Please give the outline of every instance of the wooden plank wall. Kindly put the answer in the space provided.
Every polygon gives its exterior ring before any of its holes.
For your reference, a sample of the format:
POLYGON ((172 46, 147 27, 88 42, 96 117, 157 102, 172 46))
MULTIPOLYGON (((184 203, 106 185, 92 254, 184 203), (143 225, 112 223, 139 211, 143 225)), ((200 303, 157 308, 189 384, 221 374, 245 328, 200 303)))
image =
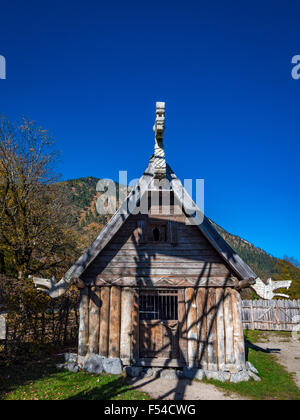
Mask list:
POLYGON ((180 278, 180 282, 186 281, 185 286, 198 286, 210 282, 212 286, 233 286, 232 281, 238 281, 235 275, 196 226, 186 225, 184 216, 160 216, 155 218, 144 216, 143 220, 139 216, 131 215, 111 241, 87 269, 82 276, 82 280, 89 284, 96 279, 97 285, 117 284, 121 286, 138 286, 143 283, 152 284, 163 277, 172 279, 173 285, 176 285, 176 280, 180 278), (176 243, 172 242, 175 236, 168 236, 167 242, 153 242, 148 236, 148 227, 153 221, 168 225, 171 221, 176 235, 176 243), (144 222, 144 232, 141 231, 141 221, 144 222))
POLYGON ((86 288, 81 291, 80 314, 79 343, 78 354, 84 356, 88 353, 95 353, 105 357, 119 357, 123 360, 124 364, 128 364, 132 357, 132 344, 133 322, 132 316, 135 291, 133 288, 122 288, 114 286, 110 287, 98 287, 86 288))
POLYGON ((186 296, 187 335, 188 339, 188 363, 190 367, 196 365, 207 370, 216 371, 233 371, 237 368, 245 368, 245 353, 241 314, 241 301, 239 293, 233 289, 229 288, 199 288, 197 289, 187 289, 186 296), (195 326, 197 331, 195 336, 195 326))
MULTIPOLYGON (((180 348, 181 361, 190 366, 197 366, 211 371, 222 370, 231 370, 245 367, 245 353, 242 326, 241 310, 242 305, 239 293, 231 288, 187 288, 179 290, 180 301, 179 307, 181 331, 179 344, 180 348)), ((127 287, 109 287, 105 286, 100 288, 94 287, 81 290, 79 345, 79 354, 83 356, 89 352, 97 353, 105 357, 120 357, 124 364, 128 365, 132 360, 139 361, 139 328, 138 293, 136 289, 127 287)), ((154 367, 157 360, 154 358, 151 362, 154 367)))
POLYGON ((243 326, 245 329, 256 330, 291 331, 298 325, 300 324, 300 300, 245 300, 242 303, 242 314, 243 326))

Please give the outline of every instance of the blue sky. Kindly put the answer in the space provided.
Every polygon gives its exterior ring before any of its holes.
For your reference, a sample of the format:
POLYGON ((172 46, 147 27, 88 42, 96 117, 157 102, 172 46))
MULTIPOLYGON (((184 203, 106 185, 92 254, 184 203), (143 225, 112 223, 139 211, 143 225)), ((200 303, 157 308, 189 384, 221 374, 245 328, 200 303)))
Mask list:
POLYGON ((154 121, 155 101, 166 101, 166 121, 165 144, 167 160, 180 178, 205 178, 205 213, 230 232, 239 235, 276 256, 290 255, 300 259, 299 188, 299 151, 300 81, 291 78, 291 58, 300 52, 300 37, 299 30, 300 4, 298 0, 210 1, 154 1, 149 2, 117 1, 13 1, 0 5, 0 53, 7 59, 7 80, 0 80, 0 113, 13 120, 25 115, 52 131, 62 155, 59 169, 64 179, 90 176, 117 179, 119 170, 128 170, 129 179, 139 177, 145 168, 154 146, 152 127, 154 121))

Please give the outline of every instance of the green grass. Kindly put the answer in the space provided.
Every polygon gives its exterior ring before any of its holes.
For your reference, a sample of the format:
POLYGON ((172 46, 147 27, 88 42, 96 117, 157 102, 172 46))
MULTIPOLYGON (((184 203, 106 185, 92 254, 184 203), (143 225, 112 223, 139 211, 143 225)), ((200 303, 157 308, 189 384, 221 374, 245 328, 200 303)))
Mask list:
MULTIPOLYGON (((250 348, 249 350, 248 359, 258 370, 261 382, 256 382, 252 380, 235 384, 233 383, 224 383, 213 380, 206 380, 205 382, 210 383, 229 392, 234 392, 251 399, 262 400, 300 400, 300 391, 293 379, 293 375, 286 370, 278 361, 274 355, 250 348)), ((263 341, 262 338, 267 339, 269 332, 265 333, 261 331, 247 331, 245 334, 246 339, 253 343, 263 341)), ((287 336, 287 334, 278 334, 281 336, 287 336)))
MULTIPOLYGON (((129 389, 123 376, 105 375, 93 375, 82 372, 74 374, 66 371, 57 371, 56 364, 61 360, 52 358, 46 360, 20 364, 16 366, 0 366, 0 400, 68 400, 147 400, 151 398, 145 393, 129 389)), ((213 384, 229 393, 234 392, 244 397, 260 400, 300 400, 300 392, 293 379, 293 375, 287 372, 285 368, 279 364, 277 358, 272 354, 263 352, 258 349, 249 348, 248 360, 258 369, 261 382, 252 381, 235 384, 209 380, 204 381, 213 384)), ((290 333, 254 331, 245 331, 245 338, 251 343, 267 340, 271 333, 284 338, 290 338, 290 333)))
POLYGON ((0 400, 147 400, 151 398, 145 393, 134 390, 130 390, 126 384, 124 376, 108 375, 94 375, 82 372, 76 374, 65 371, 57 371, 56 364, 60 361, 47 360, 21 366, 0 368, 0 400))
POLYGON ((258 342, 263 342, 268 341, 268 338, 274 337, 274 336, 279 338, 286 339, 290 339, 292 335, 291 336, 291 332, 281 331, 271 331, 251 330, 245 330, 244 333, 245 339, 253 343, 258 342))

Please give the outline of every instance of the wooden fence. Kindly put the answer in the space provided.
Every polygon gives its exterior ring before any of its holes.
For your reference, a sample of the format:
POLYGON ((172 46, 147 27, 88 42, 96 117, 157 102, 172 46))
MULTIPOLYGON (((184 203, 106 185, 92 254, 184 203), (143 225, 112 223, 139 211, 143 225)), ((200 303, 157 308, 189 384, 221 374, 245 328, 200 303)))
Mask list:
POLYGON ((300 324, 300 300, 245 300, 242 303, 242 316, 244 329, 257 330, 289 331, 292 331, 296 326, 300 324))
POLYGON ((32 355, 46 352, 45 349, 62 348, 66 345, 71 346, 77 345, 77 341, 79 325, 79 311, 73 308, 65 310, 48 311, 45 313, 38 313, 34 314, 28 313, 0 313, 0 361, 3 359, 16 359, 20 358, 24 359, 24 355, 32 355))

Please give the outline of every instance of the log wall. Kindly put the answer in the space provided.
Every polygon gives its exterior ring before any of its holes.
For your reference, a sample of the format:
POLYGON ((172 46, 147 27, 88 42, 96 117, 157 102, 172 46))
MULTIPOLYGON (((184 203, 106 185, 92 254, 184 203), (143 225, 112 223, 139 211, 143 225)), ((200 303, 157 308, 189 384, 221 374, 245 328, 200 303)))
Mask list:
MULTIPOLYGON (((179 290, 179 321, 180 326, 179 343, 181 358, 179 365, 197 366, 211 371, 222 370, 233 370, 237 368, 243 368, 245 364, 245 354, 241 315, 242 307, 240 295, 237 291, 231 288, 186 288, 179 290)), ((120 357, 124 365, 139 361, 139 317, 138 290, 134 288, 111 286, 113 287, 104 286, 100 288, 86 288, 81 291, 79 345, 79 354, 84 355, 90 352, 97 353, 105 357, 120 357)), ((167 361, 153 358, 151 362, 151 366, 175 366, 178 361, 172 360, 167 361)))
MULTIPOLYGON (((195 318, 194 310, 187 311, 188 329, 192 330, 195 324, 197 327, 196 351, 195 348, 195 341, 188 346, 189 352, 189 365, 193 364, 195 350, 197 353, 197 364, 204 369, 215 371, 233 370, 236 368, 243 368, 245 365, 245 353, 244 342, 241 318, 241 301, 239 293, 233 289, 227 288, 197 288, 193 297, 196 302, 196 324, 194 320, 195 318)), ((194 337, 193 333, 190 338, 194 337)))
POLYGON ((150 363, 154 366, 201 366, 212 371, 233 369, 244 364, 245 354, 242 328, 240 295, 233 289, 240 283, 238 277, 197 227, 188 223, 175 196, 173 195, 170 214, 163 214, 160 201, 155 202, 148 210, 148 214, 131 214, 81 276, 82 283, 90 285, 89 296, 83 289, 80 312, 83 319, 80 324, 79 347, 80 353, 91 351, 98 351, 100 355, 107 357, 120 357, 124 364, 135 363, 150 363), (167 288, 178 289, 178 320, 170 323, 154 319, 154 327, 144 322, 142 330, 139 325, 139 297, 138 290, 142 288, 167 288), (159 238, 155 240, 154 230, 159 231, 159 238), (162 357, 177 357, 177 360, 167 360, 162 357), (147 360, 141 360, 142 353, 147 360))

